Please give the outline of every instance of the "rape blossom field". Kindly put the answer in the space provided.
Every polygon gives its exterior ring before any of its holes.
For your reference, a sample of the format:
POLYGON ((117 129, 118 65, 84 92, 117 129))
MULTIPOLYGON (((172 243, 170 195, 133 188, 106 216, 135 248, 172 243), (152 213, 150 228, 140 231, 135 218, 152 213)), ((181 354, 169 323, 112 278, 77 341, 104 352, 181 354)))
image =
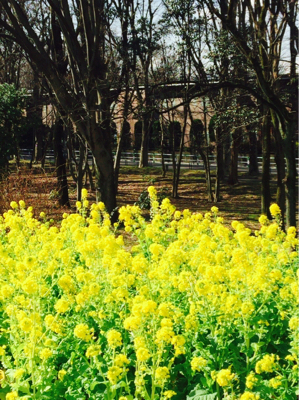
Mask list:
POLYGON ((112 226, 102 203, 89 205, 86 189, 82 192, 83 202, 77 204, 77 214, 64 214, 60 227, 52 226, 43 212, 38 219, 33 218, 33 210, 22 201, 11 203, 11 208, 0 219, 0 399, 55 400, 167 400, 263 400, 270 399, 291 400, 296 397, 298 369, 297 265, 298 261, 296 230, 293 226, 285 233, 279 226, 280 211, 277 205, 271 205, 272 222, 260 216, 261 229, 253 232, 237 221, 232 222, 232 230, 225 227, 216 206, 205 214, 177 211, 167 198, 158 204, 154 187, 149 187, 151 202, 151 221, 146 223, 138 206, 127 206, 120 209, 119 222, 112 226), (137 243, 128 251, 122 236, 118 234, 120 224, 137 243))

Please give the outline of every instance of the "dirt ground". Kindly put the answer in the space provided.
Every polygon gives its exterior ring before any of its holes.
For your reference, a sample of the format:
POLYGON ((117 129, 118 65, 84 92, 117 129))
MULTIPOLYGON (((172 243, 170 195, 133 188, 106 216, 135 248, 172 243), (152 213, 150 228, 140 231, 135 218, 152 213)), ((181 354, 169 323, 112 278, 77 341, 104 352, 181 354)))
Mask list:
MULTIPOLYGON (((168 189, 169 197, 178 210, 189 209, 194 212, 206 213, 214 204, 207 201, 204 175, 203 171, 189 170, 182 170, 179 191, 179 198, 171 199, 172 177, 172 171, 167 172, 166 178, 162 178, 160 168, 150 168, 140 169, 133 167, 123 167, 119 176, 118 206, 135 203, 142 191, 146 190, 148 186, 153 185, 160 191, 163 187, 168 189)), ((25 200, 27 206, 33 206, 36 218, 42 210, 47 213, 48 218, 52 218, 56 221, 60 220, 63 212, 75 211, 76 193, 75 183, 69 177, 69 193, 71 204, 71 210, 58 205, 56 194, 56 180, 55 171, 50 169, 44 170, 35 165, 30 171, 25 163, 19 171, 13 171, 5 180, 0 183, 0 214, 7 210, 11 201, 25 200)), ((258 218, 260 214, 260 178, 253 178, 243 173, 239 175, 239 184, 232 186, 223 183, 220 188, 221 200, 217 205, 220 211, 220 215, 224 217, 226 224, 230 224, 232 220, 242 221, 248 227, 252 229, 259 229, 258 218)), ((273 202, 275 201, 275 193, 276 187, 275 176, 273 176, 271 183, 271 194, 273 202)), ((89 202, 95 202, 95 194, 89 190, 89 202)))

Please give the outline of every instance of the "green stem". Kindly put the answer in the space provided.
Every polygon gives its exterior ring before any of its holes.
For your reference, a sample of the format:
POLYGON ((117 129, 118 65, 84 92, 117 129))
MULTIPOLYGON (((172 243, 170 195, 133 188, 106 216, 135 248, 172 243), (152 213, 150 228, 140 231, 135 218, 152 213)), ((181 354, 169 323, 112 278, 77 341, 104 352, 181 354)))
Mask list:
POLYGON ((216 385, 217 395, 218 400, 221 400, 220 388, 218 383, 216 381, 216 385))

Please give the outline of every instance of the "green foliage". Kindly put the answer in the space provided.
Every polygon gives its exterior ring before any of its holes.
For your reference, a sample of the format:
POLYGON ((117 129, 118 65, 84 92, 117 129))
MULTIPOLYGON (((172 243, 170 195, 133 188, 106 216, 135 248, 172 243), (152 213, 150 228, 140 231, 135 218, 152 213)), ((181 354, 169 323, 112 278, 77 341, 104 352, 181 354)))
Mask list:
POLYGON ((27 130, 27 121, 23 114, 22 109, 24 109, 24 91, 17 90, 14 86, 15 85, 3 84, 0 87, 0 168, 5 167, 12 156, 17 154, 17 147, 22 136, 27 130))
MULTIPOLYGON (((151 203, 149 194, 147 189, 146 189, 142 191, 142 192, 139 196, 137 201, 135 204, 140 207, 140 209, 144 210, 145 209, 149 210, 151 207, 151 203)), ((169 195, 169 189, 165 187, 163 187, 157 191, 157 199, 160 204, 165 198, 167 198, 169 195)))
POLYGON ((189 395, 187 396, 187 400, 213 400, 217 399, 217 393, 210 394, 205 390, 199 389, 198 391, 197 386, 195 389, 191 391, 189 395))

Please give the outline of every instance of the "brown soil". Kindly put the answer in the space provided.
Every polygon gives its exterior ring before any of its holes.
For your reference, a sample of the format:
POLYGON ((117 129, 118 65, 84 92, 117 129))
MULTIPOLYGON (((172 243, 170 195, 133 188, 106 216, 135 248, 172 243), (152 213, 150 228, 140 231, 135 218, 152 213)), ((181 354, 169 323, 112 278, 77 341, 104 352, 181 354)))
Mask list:
MULTIPOLYGON (((168 172, 165 178, 161 178, 161 171, 157 168, 138 169, 131 167, 122 167, 119 179, 118 206, 135 203, 142 191, 146 190, 148 186, 153 185, 159 190, 163 188, 168 188, 169 197, 178 210, 189 209, 193 212, 207 213, 214 204, 207 201, 203 171, 181 170, 181 182, 179 188, 179 198, 171 199, 172 173, 168 172)), ((45 171, 36 166, 29 170, 26 164, 17 172, 12 172, 0 185, 0 214, 7 210, 11 201, 25 200, 27 206, 32 205, 35 211, 35 216, 38 217, 41 211, 46 212, 47 216, 57 221, 61 220, 63 212, 75 211, 76 191, 74 182, 69 177, 69 192, 72 210, 58 205, 56 194, 56 181, 55 172, 49 169, 45 171)), ((239 220, 252 229, 259 228, 258 219, 260 212, 260 178, 253 178, 245 174, 240 174, 238 185, 230 186, 224 183, 221 186, 221 201, 216 205, 219 209, 219 215, 223 216, 228 225, 233 220, 239 220)), ((271 193, 273 201, 275 201, 275 176, 271 182, 271 193)), ((95 194, 89 191, 89 202, 95 202, 95 194)))

